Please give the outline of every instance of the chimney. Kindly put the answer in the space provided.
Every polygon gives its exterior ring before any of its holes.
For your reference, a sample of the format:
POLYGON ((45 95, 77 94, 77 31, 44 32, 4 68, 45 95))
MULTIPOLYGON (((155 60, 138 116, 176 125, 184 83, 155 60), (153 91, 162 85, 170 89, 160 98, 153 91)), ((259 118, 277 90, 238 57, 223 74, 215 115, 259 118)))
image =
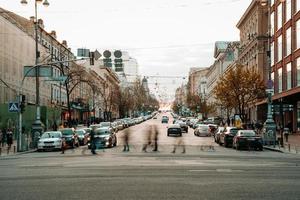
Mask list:
POLYGON ((42 19, 38 19, 38 23, 40 27, 44 29, 44 24, 42 19))
POLYGON ((52 30, 50 34, 50 35, 56 39, 57 38, 56 33, 56 31, 52 30))
POLYGON ((35 19, 35 17, 33 16, 30 17, 30 22, 34 23, 35 19))
POLYGON ((63 44, 66 48, 67 46, 67 42, 68 41, 64 40, 62 42, 62 46, 63 44))

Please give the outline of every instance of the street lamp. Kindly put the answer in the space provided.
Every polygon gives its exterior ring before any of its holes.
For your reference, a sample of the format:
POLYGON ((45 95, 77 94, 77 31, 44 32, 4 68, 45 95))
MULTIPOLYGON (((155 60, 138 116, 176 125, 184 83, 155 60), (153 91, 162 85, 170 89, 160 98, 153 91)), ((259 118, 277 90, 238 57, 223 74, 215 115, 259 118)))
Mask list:
MULTIPOLYGON (((267 140, 269 144, 272 143, 275 147, 276 141, 276 125, 273 119, 271 110, 272 108, 272 98, 273 82, 271 76, 272 71, 271 60, 271 48, 270 44, 271 40, 271 13, 271 6, 272 1, 270 0, 260 0, 261 6, 268 6, 268 45, 267 49, 268 65, 268 78, 266 94, 267 92, 267 101, 268 107, 267 114, 267 118, 264 124, 265 128, 264 137, 265 143, 267 140)), ((281 4, 282 3, 286 0, 280 0, 281 4)))
MULTIPOLYGON (((40 96, 39 77, 39 70, 40 68, 38 64, 39 64, 39 61, 40 53, 38 49, 38 28, 39 28, 37 11, 38 3, 42 3, 43 1, 43 5, 46 7, 49 6, 49 2, 46 0, 35 0, 35 17, 34 21, 35 29, 35 63, 36 69, 35 73, 36 79, 36 119, 34 123, 32 125, 32 129, 33 137, 34 147, 36 147, 38 138, 41 134, 43 132, 43 128, 40 115, 40 96)), ((21 0, 21 4, 23 5, 27 5, 28 4, 27 0, 21 0)))

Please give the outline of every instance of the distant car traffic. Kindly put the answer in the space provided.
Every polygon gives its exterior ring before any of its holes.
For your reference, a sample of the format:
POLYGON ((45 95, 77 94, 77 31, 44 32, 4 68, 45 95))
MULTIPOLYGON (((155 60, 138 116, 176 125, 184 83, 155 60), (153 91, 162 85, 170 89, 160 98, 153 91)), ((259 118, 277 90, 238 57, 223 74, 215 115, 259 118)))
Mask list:
POLYGON ((233 139, 233 148, 235 148, 238 150, 242 149, 243 148, 253 148, 262 151, 263 149, 263 144, 262 139, 261 137, 256 135, 255 131, 251 130, 239 130, 233 139))
POLYGON ((162 116, 162 123, 168 123, 169 121, 169 117, 167 116, 162 116))
POLYGON ((167 130, 167 136, 182 136, 182 130, 179 124, 173 124, 169 126, 167 130))
POLYGON ((63 140, 62 137, 62 133, 59 131, 50 131, 43 133, 38 142, 38 146, 37 150, 39 151, 48 150, 60 150, 62 148, 62 144, 63 140))
POLYGON ((216 143, 219 143, 220 139, 220 134, 224 131, 224 127, 218 127, 218 128, 215 134, 214 135, 214 139, 216 143))

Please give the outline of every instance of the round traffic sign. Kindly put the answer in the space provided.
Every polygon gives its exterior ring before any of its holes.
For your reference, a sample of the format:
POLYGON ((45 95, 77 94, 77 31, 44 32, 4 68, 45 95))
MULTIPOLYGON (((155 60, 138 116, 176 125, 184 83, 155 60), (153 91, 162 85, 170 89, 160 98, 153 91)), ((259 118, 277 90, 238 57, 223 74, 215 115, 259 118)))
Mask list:
POLYGON ((117 58, 121 58, 122 56, 122 52, 120 50, 116 50, 115 52, 114 50, 114 56, 117 58))
POLYGON ((104 57, 106 58, 110 58, 111 56, 111 52, 109 50, 105 50, 103 53, 104 57))

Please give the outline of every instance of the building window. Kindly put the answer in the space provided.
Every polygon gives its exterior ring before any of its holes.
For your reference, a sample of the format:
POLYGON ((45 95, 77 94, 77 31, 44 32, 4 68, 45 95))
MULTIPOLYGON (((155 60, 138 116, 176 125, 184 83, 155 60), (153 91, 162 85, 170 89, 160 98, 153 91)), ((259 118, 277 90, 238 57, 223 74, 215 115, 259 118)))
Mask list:
POLYGON ((272 12, 270 18, 271 34, 272 37, 274 34, 274 12, 272 12))
POLYGON ((297 7, 296 14, 300 9, 300 0, 296 0, 296 9, 297 7))
MULTIPOLYGON (((274 80, 275 76, 273 75, 275 75, 273 71, 271 74, 271 79, 274 84, 274 80)), ((274 89, 274 85, 273 83, 273 88, 271 89, 274 89)))
POLYGON ((282 72, 282 68, 281 68, 279 69, 278 70, 278 93, 281 93, 282 91, 282 85, 283 83, 282 78, 283 80, 282 72))
POLYGON ((287 77, 287 90, 290 90, 292 87, 292 74, 291 67, 291 63, 289 63, 286 65, 287 77))
POLYGON ((271 60, 271 66, 275 65, 274 64, 274 42, 272 42, 271 45, 271 50, 270 48, 271 52, 270 58, 271 60))
POLYGON ((297 66, 297 86, 300 86, 300 58, 297 58, 296 62, 297 66))
POLYGON ((277 52, 277 62, 281 61, 282 59, 282 35, 278 37, 277 40, 277 49, 278 47, 277 52))
POLYGON ((286 34, 286 56, 287 56, 291 54, 291 47, 292 49, 291 40, 291 27, 287 29, 286 34))
POLYGON ((277 8, 277 30, 281 28, 282 26, 282 3, 280 3, 277 8))
POLYGON ((291 5, 291 0, 286 0, 286 22, 291 19, 292 8, 291 5))
POLYGON ((297 49, 299 49, 300 47, 300 21, 299 19, 296 23, 296 35, 297 45, 297 49))

